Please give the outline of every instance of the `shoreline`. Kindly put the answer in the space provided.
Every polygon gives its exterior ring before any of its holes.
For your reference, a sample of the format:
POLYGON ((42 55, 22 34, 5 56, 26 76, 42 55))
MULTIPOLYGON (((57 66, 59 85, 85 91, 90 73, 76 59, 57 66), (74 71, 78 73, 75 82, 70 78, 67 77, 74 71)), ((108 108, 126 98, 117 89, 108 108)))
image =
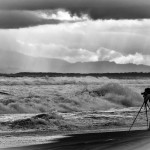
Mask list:
MULTIPOLYGON (((109 132, 93 133, 94 132, 89 133, 85 133, 71 134, 67 136, 52 136, 47 138, 47 142, 39 143, 31 143, 27 145, 25 143, 28 141, 24 141, 24 144, 20 145, 14 145, 10 147, 1 147, 5 150, 35 150, 41 148, 39 149, 46 150, 50 149, 53 150, 57 149, 60 150, 68 149, 75 150, 82 149, 86 150, 87 149, 94 150, 97 148, 101 149, 101 150, 105 149, 112 150, 120 150, 118 149, 122 148, 122 150, 133 148, 133 150, 138 150, 134 148, 137 146, 135 145, 143 146, 143 145, 139 143, 146 143, 148 146, 150 139, 150 132, 146 130, 135 130, 128 132, 130 131, 115 131, 117 130, 109 132)), ((147 150, 145 149, 139 149, 142 150, 147 150)))
MULTIPOLYGON (((75 136, 79 135, 94 134, 112 134, 121 132, 125 132, 128 133, 128 132, 128 128, 113 128, 109 129, 105 129, 93 130, 75 131, 56 132, 44 131, 34 131, 10 132, 0 132, 0 149, 5 148, 22 147, 24 147, 34 145, 51 143, 56 142, 54 141, 59 140, 62 138, 75 136)), ((138 131, 143 132, 147 131, 145 127, 134 127, 132 131, 129 132, 129 133, 138 132, 138 131)))

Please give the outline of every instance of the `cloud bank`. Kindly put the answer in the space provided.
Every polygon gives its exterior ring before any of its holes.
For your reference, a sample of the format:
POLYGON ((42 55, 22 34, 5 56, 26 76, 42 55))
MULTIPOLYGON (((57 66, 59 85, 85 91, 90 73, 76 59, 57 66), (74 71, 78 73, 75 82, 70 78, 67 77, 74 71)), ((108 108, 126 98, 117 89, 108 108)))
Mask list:
POLYGON ((47 24, 57 24, 61 21, 53 19, 49 20, 47 20, 39 16, 34 12, 28 11, 4 11, 0 10, 0 28, 6 29, 9 28, 20 28, 33 26, 47 24))
POLYGON ((105 19, 103 20, 110 19, 149 19, 150 17, 150 2, 147 0, 121 0, 123 1, 117 0, 64 0, 0 0, 0 28, 18 28, 34 26, 48 24, 55 24, 62 23, 65 21, 71 21, 73 22, 78 21, 82 21, 86 19, 98 20, 105 19), (43 13, 43 15, 39 15, 39 12, 43 12, 41 14, 43 13))
POLYGON ((76 14, 80 16, 82 14, 89 14, 90 17, 94 19, 137 19, 150 18, 150 2, 147 0, 121 0, 123 1, 117 0, 69 0, 0 0, 0 9, 17 10, 37 10, 42 9, 40 10, 51 9, 60 9, 58 8, 69 10, 72 14, 76 14))
MULTIPOLYGON (((150 53, 149 49, 150 45, 150 19, 138 20, 99 20, 95 21, 86 19, 86 21, 82 21, 71 23, 65 22, 61 24, 44 25, 30 28, 17 29, 9 30, 0 30, 0 49, 12 51, 16 51, 24 54, 29 55, 36 57, 40 57, 57 58, 62 59, 68 61, 72 63, 80 61, 82 62, 95 61, 112 61, 118 63, 126 63, 143 64, 150 65, 150 53)), ((56 13, 54 16, 48 15, 50 18, 55 17, 61 17, 64 21, 64 17, 69 20, 73 20, 68 15, 61 16, 61 15, 56 13)), ((74 16, 74 20, 78 20, 78 16, 74 16)))
POLYGON ((76 15, 72 15, 68 12, 64 10, 58 10, 36 11, 30 11, 8 10, 0 10, 0 28, 3 29, 11 29, 24 28, 41 25, 50 24, 54 24, 56 25, 60 23, 70 22, 71 23, 75 22, 84 21, 88 19, 88 17, 87 15, 83 15, 79 17, 76 15))

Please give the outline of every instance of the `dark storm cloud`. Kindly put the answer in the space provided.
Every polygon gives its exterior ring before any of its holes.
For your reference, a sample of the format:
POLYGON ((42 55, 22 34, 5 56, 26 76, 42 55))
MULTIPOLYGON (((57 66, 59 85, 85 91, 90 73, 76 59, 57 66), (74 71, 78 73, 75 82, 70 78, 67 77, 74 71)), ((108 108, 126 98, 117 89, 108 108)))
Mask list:
POLYGON ((18 11, 14 10, 12 11, 0 10, 0 27, 1 29, 14 28, 20 28, 33 26, 47 24, 57 24, 61 21, 57 20, 51 20, 53 19, 49 20, 45 19, 39 16, 35 13, 30 11, 18 11))
POLYGON ((73 15, 74 13, 79 15, 83 13, 87 13, 94 19, 111 19, 109 18, 116 19, 135 19, 150 18, 150 1, 148 0, 0 0, 0 9, 10 9, 29 10, 48 9, 54 9, 63 8, 69 10, 73 15))

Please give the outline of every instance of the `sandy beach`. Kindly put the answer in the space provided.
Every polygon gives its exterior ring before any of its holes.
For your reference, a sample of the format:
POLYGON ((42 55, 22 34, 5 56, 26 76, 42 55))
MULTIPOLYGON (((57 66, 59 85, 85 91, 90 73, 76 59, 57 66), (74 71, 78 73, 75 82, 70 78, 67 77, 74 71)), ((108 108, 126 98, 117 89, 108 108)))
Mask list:
POLYGON ((138 130, 134 131, 130 131, 132 132, 126 131, 113 132, 97 133, 78 134, 74 134, 67 136, 69 137, 62 137, 55 139, 51 140, 51 142, 43 144, 32 145, 30 146, 26 146, 11 148, 1 149, 4 150, 50 150, 97 150, 121 150, 149 150, 150 144, 150 131, 146 130, 138 130))

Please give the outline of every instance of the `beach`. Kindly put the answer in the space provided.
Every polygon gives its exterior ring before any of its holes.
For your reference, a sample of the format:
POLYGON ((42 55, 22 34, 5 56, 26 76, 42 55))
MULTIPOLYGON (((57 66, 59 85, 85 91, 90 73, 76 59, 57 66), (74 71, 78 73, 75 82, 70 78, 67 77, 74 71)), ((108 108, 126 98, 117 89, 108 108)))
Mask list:
POLYGON ((126 150, 148 150, 150 146, 150 131, 146 130, 138 130, 134 131, 125 131, 113 132, 95 133, 75 134, 70 135, 67 137, 61 137, 57 139, 55 139, 49 143, 43 144, 34 145, 21 147, 10 148, 2 149, 5 150, 51 150, 100 150, 126 150))

